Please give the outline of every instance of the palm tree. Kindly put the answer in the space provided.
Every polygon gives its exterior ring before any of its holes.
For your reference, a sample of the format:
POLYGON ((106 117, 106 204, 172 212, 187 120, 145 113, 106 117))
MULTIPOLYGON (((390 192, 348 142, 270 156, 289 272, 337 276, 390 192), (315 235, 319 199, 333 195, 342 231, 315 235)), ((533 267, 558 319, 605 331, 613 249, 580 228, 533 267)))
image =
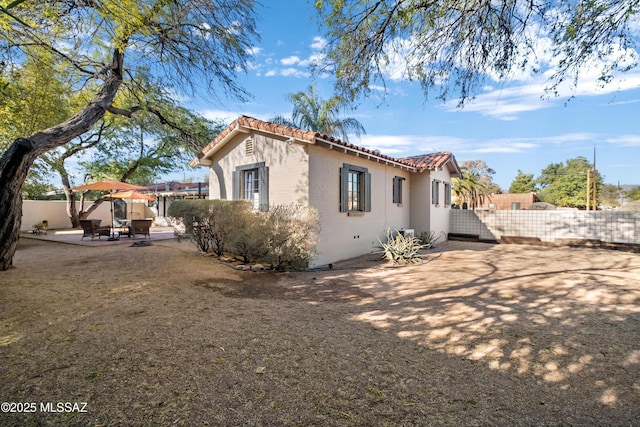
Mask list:
POLYGON ((484 200, 491 192, 491 188, 483 178, 477 172, 462 168, 462 178, 453 178, 452 183, 452 189, 454 193, 463 203, 466 201, 472 210, 479 204, 481 204, 484 200))
POLYGON ((293 103, 293 109, 291 120, 279 115, 272 118, 272 122, 310 130, 332 136, 338 137, 344 141, 348 141, 348 134, 351 133, 359 136, 366 132, 364 128, 360 122, 354 118, 349 118, 339 119, 338 117, 341 110, 348 105, 347 101, 343 98, 338 96, 334 96, 325 101, 319 97, 315 85, 310 85, 306 92, 302 91, 286 95, 286 99, 293 103))

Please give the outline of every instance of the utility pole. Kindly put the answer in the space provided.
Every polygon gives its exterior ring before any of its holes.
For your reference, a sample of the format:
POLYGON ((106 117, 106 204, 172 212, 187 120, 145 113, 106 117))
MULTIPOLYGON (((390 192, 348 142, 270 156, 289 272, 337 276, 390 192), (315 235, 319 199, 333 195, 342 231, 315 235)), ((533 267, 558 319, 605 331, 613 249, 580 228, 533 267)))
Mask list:
POLYGON ((597 179, 596 158, 596 147, 594 144, 594 152, 593 173, 593 210, 597 210, 597 179))
POLYGON ((591 170, 587 170, 587 176, 586 195, 586 210, 589 211, 590 209, 591 190, 590 175, 591 170))

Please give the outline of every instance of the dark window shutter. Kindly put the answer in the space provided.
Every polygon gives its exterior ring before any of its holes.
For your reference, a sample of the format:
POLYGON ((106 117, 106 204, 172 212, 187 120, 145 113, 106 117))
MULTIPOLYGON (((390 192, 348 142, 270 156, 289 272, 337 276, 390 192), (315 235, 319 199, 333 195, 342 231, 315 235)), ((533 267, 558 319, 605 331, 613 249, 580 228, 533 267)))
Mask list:
POLYGON ((439 202, 439 181, 437 180, 433 180, 432 183, 432 204, 437 205, 439 202))
POLYGON ((402 182, 404 178, 396 176, 393 179, 393 203, 401 204, 402 202, 402 182))
POLYGON ((451 205, 451 185, 450 183, 445 183, 444 185, 444 189, 445 193, 444 195, 445 205, 451 205))
POLYGON ((393 179, 392 200, 393 203, 399 203, 398 199, 399 187, 398 189, 399 185, 398 177, 394 177, 393 179))
POLYGON ((371 210, 371 175, 368 171, 364 170, 366 171, 363 173, 364 179, 364 211, 366 212, 370 212, 371 210))
POLYGON ((260 210, 264 211, 268 211, 269 207, 269 187, 268 183, 269 177, 269 168, 264 166, 258 168, 259 192, 259 198, 260 210))
POLYGON ((348 179, 349 167, 345 164, 340 170, 340 212, 348 212, 348 179))
POLYGON ((239 200, 240 198, 240 179, 241 173, 237 168, 236 170, 232 172, 232 199, 235 200, 239 200))

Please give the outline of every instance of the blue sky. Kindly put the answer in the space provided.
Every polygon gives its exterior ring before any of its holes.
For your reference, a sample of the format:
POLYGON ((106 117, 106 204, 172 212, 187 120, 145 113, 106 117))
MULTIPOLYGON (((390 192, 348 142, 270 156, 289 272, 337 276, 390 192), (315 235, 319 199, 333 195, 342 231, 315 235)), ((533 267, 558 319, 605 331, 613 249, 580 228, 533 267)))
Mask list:
MULTIPOLYGON (((597 167, 607 183, 640 185, 640 69, 630 71, 602 89, 596 84, 593 71, 587 70, 575 90, 566 86, 559 97, 544 98, 545 75, 520 72, 507 82, 488 84, 476 98, 462 109, 456 108, 456 100, 447 103, 434 99, 426 100, 419 86, 403 79, 391 68, 387 77, 388 95, 382 104, 379 99, 362 100, 357 109, 346 114, 358 119, 366 129, 366 136, 350 138, 350 142, 397 157, 440 151, 451 151, 459 161, 481 159, 496 171, 494 181, 506 190, 519 170, 537 176, 545 166, 581 156, 593 161, 594 146, 597 151, 597 167)), ((241 84, 255 97, 249 102, 240 104, 232 101, 215 104, 193 99, 187 105, 209 118, 230 121, 243 114, 267 120, 275 114, 289 115, 292 107, 284 95, 304 90, 315 82, 324 99, 331 97, 331 75, 313 80, 308 67, 317 60, 324 42, 314 17, 313 2, 301 1, 271 0, 257 10, 261 40, 252 51, 253 59, 250 69, 241 76, 241 84)), ((206 173, 203 169, 185 173, 200 180, 206 173)))

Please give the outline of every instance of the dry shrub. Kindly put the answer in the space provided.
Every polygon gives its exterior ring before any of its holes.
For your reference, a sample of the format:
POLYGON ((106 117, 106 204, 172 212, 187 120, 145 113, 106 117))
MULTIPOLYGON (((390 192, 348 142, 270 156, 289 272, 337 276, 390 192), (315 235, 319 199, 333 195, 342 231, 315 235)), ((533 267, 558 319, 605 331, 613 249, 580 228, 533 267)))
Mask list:
POLYGON ((296 269, 306 268, 315 254, 319 230, 319 216, 315 208, 292 205, 274 205, 264 212, 259 212, 251 209, 251 204, 245 201, 207 200, 184 200, 171 203, 168 212, 175 224, 181 224, 184 228, 185 233, 202 252, 212 251, 220 255, 226 250, 242 257, 244 262, 262 262, 277 270, 296 269))
POLYGON ((245 201, 205 200, 182 200, 173 202, 169 207, 168 215, 173 218, 174 227, 179 226, 184 227, 184 232, 202 252, 214 252, 218 255, 222 255, 233 238, 238 229, 243 227, 247 221, 245 217, 250 213, 249 202, 245 201))

